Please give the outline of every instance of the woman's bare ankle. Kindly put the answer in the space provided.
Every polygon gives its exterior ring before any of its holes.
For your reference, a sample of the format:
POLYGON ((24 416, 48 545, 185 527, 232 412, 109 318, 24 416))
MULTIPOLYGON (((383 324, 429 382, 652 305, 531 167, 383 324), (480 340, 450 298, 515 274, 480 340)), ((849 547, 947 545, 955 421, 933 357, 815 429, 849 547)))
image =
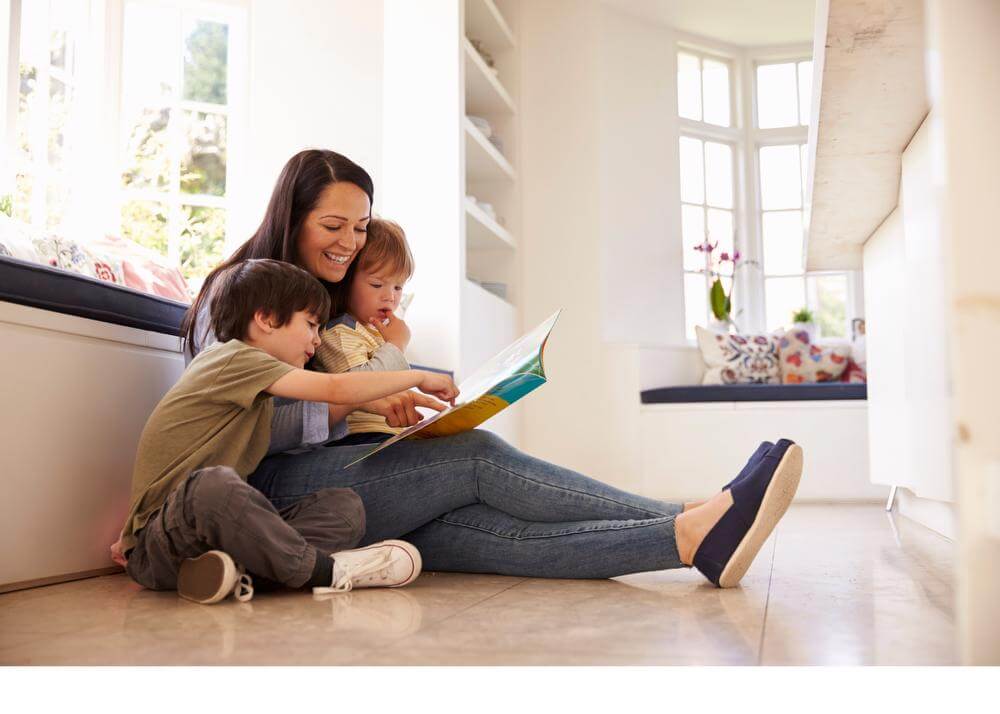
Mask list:
POLYGON ((715 495, 711 499, 684 511, 675 518, 675 541, 681 562, 689 566, 693 564, 693 560, 697 550, 704 538, 721 518, 733 503, 732 494, 726 490, 715 495))

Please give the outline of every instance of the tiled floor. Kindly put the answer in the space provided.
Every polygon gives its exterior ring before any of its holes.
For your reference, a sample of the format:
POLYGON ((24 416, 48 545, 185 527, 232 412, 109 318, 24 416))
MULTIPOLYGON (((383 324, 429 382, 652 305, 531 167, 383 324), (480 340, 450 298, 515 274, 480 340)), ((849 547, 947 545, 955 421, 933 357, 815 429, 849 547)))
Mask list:
POLYGON ((796 505, 790 510, 752 566, 739 589, 717 590, 692 570, 646 573, 605 581, 562 581, 428 572, 406 589, 361 591, 319 599, 305 592, 259 594, 252 602, 199 606, 180 600, 174 594, 145 591, 118 575, 0 595, 0 664, 558 664, 571 665, 680 664, 946 664, 955 662, 952 560, 955 546, 939 535, 901 517, 892 519, 877 505, 796 505))

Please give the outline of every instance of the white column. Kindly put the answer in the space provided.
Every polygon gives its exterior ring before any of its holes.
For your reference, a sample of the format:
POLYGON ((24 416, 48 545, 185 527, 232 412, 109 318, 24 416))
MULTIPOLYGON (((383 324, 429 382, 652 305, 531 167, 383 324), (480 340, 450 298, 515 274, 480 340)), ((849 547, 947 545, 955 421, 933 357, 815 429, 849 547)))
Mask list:
POLYGON ((941 153, 945 244, 950 280, 945 296, 951 331, 951 376, 954 398, 955 472, 959 506, 958 623, 961 657, 965 664, 1000 664, 1000 507, 1000 420, 996 411, 1000 398, 1000 384, 995 375, 995 357, 1000 351, 1000 283, 997 279, 1000 251, 996 235, 1000 190, 997 171, 1000 160, 1000 132, 996 131, 1000 108, 1000 4, 994 0, 964 0, 960 9, 950 0, 928 0, 928 66, 933 106, 942 120, 933 144, 941 153))

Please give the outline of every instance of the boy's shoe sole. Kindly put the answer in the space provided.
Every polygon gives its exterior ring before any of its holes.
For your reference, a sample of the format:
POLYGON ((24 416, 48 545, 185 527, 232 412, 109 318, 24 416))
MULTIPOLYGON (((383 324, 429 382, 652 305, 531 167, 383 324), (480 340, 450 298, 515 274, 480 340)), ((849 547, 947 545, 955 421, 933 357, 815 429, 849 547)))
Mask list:
POLYGON ((221 601, 232 593, 239 576, 235 563, 229 555, 221 551, 209 551, 196 558, 183 560, 178 573, 177 590, 180 597, 201 604, 211 604, 221 601))
POLYGON ((791 503, 795 494, 801 477, 803 465, 803 452, 799 444, 791 444, 782 457, 772 476, 753 522, 726 564, 719 578, 718 586, 722 588, 735 587, 743 577, 759 551, 791 503))

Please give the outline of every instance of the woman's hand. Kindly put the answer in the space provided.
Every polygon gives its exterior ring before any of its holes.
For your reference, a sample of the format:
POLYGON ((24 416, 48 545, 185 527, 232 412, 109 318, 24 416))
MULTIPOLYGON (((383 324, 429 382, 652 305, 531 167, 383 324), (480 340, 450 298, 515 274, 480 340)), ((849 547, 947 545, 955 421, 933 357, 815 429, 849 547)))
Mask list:
POLYGON ((459 391, 451 377, 445 374, 417 370, 423 375, 421 380, 417 387, 420 391, 438 398, 443 401, 446 401, 453 405, 455 399, 458 395, 459 391))
POLYGON ((385 341, 394 345, 402 352, 405 352, 411 338, 411 333, 409 328, 403 320, 390 313, 386 319, 386 325, 375 318, 369 318, 369 326, 378 331, 385 341))
POLYGON ((426 407, 440 412, 448 406, 434 399, 414 391, 405 391, 360 405, 360 409, 386 417, 388 426, 395 427, 405 427, 415 425, 424 418, 416 409, 416 407, 426 407))

